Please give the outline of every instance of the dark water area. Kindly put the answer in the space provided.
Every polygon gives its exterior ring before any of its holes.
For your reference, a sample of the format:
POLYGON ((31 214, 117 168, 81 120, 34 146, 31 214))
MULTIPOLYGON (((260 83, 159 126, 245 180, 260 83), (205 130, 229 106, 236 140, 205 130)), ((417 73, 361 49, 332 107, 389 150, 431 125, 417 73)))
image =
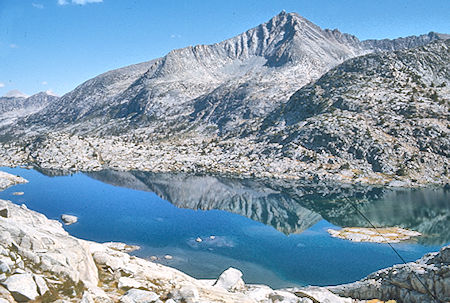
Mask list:
POLYGON ((440 188, 412 189, 398 189, 330 184, 229 178, 214 176, 200 176, 181 174, 159 174, 144 172, 127 172, 105 171, 61 176, 53 172, 1 167, 1 170, 24 177, 29 183, 14 186, 0 193, 0 198, 19 204, 25 203, 30 209, 43 213, 49 218, 59 220, 61 214, 72 214, 79 217, 79 222, 64 228, 76 237, 99 242, 118 241, 141 246, 134 254, 144 258, 157 256, 160 263, 177 268, 197 278, 214 279, 224 270, 231 266, 241 269, 246 283, 264 283, 276 288, 298 285, 332 285, 355 281, 374 271, 402 262, 387 244, 357 243, 330 237, 326 229, 353 226, 369 227, 369 223, 354 209, 354 205, 377 226, 397 226, 419 231, 424 235, 412 241, 393 245, 405 260, 412 261, 450 242, 450 192, 440 188), (24 196, 13 196, 15 191, 24 191, 24 196), (172 261, 163 259, 165 254, 173 255, 172 261))

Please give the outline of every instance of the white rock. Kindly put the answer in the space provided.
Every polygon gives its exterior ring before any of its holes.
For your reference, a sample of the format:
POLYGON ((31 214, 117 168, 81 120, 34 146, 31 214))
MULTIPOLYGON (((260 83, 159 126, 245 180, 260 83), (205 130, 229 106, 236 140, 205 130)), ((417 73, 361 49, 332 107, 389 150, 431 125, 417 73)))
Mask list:
POLYGON ((0 200, 0 209, 6 207, 9 209, 11 216, 15 220, 0 220, 0 245, 3 247, 8 247, 12 244, 17 249, 9 251, 9 256, 17 263, 13 266, 21 268, 21 272, 29 271, 23 261, 24 257, 36 264, 39 264, 40 270, 52 273, 59 277, 70 279, 76 283, 81 280, 85 285, 89 283, 93 285, 98 285, 98 271, 88 247, 88 242, 71 237, 62 227, 61 223, 48 219, 43 215, 27 209, 18 206, 8 201, 0 200))
POLYGON ((390 182, 389 182, 388 186, 393 187, 404 187, 408 185, 406 182, 398 180, 394 180, 390 182))
MULTIPOLYGON (((276 290, 278 291, 274 291, 270 294, 269 295, 269 299, 271 302, 288 303, 295 303, 299 302, 299 297, 289 292, 285 291, 280 291, 276 290)), ((305 299, 304 299, 300 302, 305 302, 305 299)), ((310 301, 308 298, 307 303, 308 301, 310 301)))
POLYGON ((82 298, 80 302, 81 303, 95 303, 95 302, 92 296, 89 292, 85 291, 83 294, 82 298))
POLYGON ((198 290, 195 286, 191 286, 187 285, 180 288, 182 289, 179 290, 179 294, 183 300, 188 301, 197 301, 199 298, 199 294, 198 290))
POLYGON ((11 269, 10 265, 6 262, 5 262, 2 260, 0 260, 0 273, 8 273, 12 270, 11 269))
POLYGON ((299 290, 300 292, 313 298, 322 303, 352 303, 353 301, 352 299, 348 298, 344 298, 336 295, 325 288, 321 287, 316 287, 310 286, 312 287, 303 288, 299 290))
POLYGON ((244 293, 247 295, 251 298, 258 302, 262 302, 269 299, 269 295, 273 293, 273 289, 265 285, 251 285, 247 291, 244 293))
POLYGON ((243 280, 242 279, 242 272, 237 269, 230 267, 221 274, 217 280, 214 285, 215 286, 221 287, 229 291, 233 291, 246 289, 245 288, 245 284, 243 280))
POLYGON ((163 257, 167 260, 172 260, 173 258, 174 257, 170 255, 166 255, 163 257))
POLYGON ((156 293, 148 291, 137 289, 130 289, 125 295, 121 297, 120 302, 123 303, 151 303, 155 302, 159 300, 159 296, 156 293))
POLYGON ((199 237, 197 237, 196 240, 196 242, 200 243, 201 241, 202 243, 202 239, 199 237))
POLYGON ((34 279, 38 289, 38 291, 41 296, 45 294, 45 293, 49 291, 49 289, 46 282, 45 281, 42 277, 38 275, 34 275, 34 279))
POLYGON ((118 283, 118 288, 123 289, 138 288, 142 287, 142 284, 135 280, 131 278, 127 277, 120 277, 118 283))
POLYGON ((39 295, 36 284, 31 274, 15 274, 7 278, 2 284, 10 291, 14 298, 18 301, 25 301, 32 300, 36 299, 39 295))
POLYGON ((61 214, 61 219, 64 223, 64 224, 68 225, 76 223, 78 220, 78 218, 76 216, 72 215, 63 214, 62 216, 61 214))
POLYGON ((104 245, 111 249, 118 251, 130 253, 129 252, 135 251, 140 249, 140 247, 136 245, 129 245, 125 243, 117 242, 107 242, 102 244, 104 245))

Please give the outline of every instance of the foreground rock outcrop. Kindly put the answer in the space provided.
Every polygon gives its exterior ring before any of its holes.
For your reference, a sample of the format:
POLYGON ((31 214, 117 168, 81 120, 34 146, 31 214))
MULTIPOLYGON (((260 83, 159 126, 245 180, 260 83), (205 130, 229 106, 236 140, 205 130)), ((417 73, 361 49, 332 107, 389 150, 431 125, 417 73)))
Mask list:
POLYGON ((375 272, 364 279, 360 281, 344 285, 328 288, 333 292, 340 295, 361 299, 366 299, 379 298, 384 300, 395 299, 399 302, 419 303, 434 302, 450 302, 450 246, 445 246, 438 252, 428 254, 415 262, 397 265, 375 272))
MULTIPOLYGON (((61 223, 48 219, 43 215, 8 201, 0 200, 0 209, 8 209, 9 216, 0 218, 0 297, 10 302, 26 302, 32 300, 38 300, 42 302, 53 302, 60 299, 75 302, 217 302, 311 302, 309 298, 301 298, 286 290, 273 290, 267 286, 253 285, 246 285, 241 277, 242 273, 236 269, 229 269, 222 274, 217 281, 195 279, 177 270, 136 257, 121 251, 121 247, 128 249, 125 245, 112 245, 108 243, 103 244, 85 241, 70 236, 62 227, 61 223)), ((325 289, 321 289, 322 295, 334 298, 329 302, 352 302, 340 298, 325 289)))
POLYGON ((26 183, 29 182, 25 179, 21 177, 10 174, 0 171, 0 191, 5 189, 11 186, 22 183, 26 183))

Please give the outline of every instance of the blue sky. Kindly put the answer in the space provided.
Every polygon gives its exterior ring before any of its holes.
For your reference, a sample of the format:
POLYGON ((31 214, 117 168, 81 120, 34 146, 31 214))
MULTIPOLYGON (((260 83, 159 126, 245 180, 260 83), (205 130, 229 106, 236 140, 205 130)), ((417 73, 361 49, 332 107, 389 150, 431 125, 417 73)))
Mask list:
POLYGON ((0 0, 0 95, 17 88, 27 94, 33 94, 40 91, 51 90, 61 95, 71 90, 84 81, 108 70, 160 57, 172 49, 190 45, 215 43, 231 37, 268 20, 281 11, 296 12, 324 28, 338 29, 355 35, 362 40, 373 38, 395 38, 400 36, 417 35, 432 31, 450 33, 450 0, 379 0, 375 1, 361 0, 221 0, 188 0, 182 1, 134 0, 0 0))

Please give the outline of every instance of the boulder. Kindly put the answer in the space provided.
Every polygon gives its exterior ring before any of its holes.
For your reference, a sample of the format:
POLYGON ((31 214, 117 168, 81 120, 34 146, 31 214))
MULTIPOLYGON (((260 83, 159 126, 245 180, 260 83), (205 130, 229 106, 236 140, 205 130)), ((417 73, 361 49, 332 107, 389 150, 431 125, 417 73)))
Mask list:
POLYGON ((3 261, 4 260, 0 260, 0 273, 7 273, 11 272, 11 268, 9 264, 8 263, 3 261))
POLYGON ((315 303, 319 302, 322 303, 351 303, 355 301, 353 299, 340 297, 326 289, 327 288, 310 286, 305 288, 299 289, 291 289, 291 293, 292 292, 298 297, 308 299, 315 303))
POLYGON ((70 225, 75 223, 79 220, 78 219, 76 216, 72 215, 63 214, 62 216, 61 214, 61 219, 65 225, 70 225))
POLYGON ((236 291, 245 289, 245 284, 243 280, 242 279, 242 272, 237 269, 230 267, 221 274, 214 284, 214 286, 222 287, 223 288, 229 291, 236 291))
POLYGON ((10 215, 14 220, 0 220, 0 247, 7 247, 13 246, 13 250, 7 249, 9 256, 0 257, 2 261, 9 259, 15 265, 9 267, 16 273, 20 273, 29 272, 28 268, 33 268, 38 265, 40 271, 50 272, 63 280, 72 280, 76 285, 80 280, 86 285, 98 285, 98 270, 95 264, 86 241, 80 240, 70 236, 62 227, 61 223, 48 219, 43 215, 16 205, 8 201, 0 200, 0 209, 4 208, 8 208, 10 215))
MULTIPOLYGON (((6 300, 6 302, 15 302, 15 301, 11 294, 4 286, 0 285, 0 298, 4 300, 6 300)), ((0 303, 3 303, 3 301, 0 301, 0 303)))
POLYGON ((138 288, 142 287, 141 283, 131 278, 127 277, 120 277, 118 283, 118 288, 121 289, 125 289, 138 288))
POLYGON ((0 209, 0 216, 4 218, 8 218, 9 217, 9 213, 8 208, 2 208, 4 209, 0 209))
POLYGON ((45 293, 49 291, 49 289, 46 282, 45 282, 44 278, 38 275, 34 275, 34 279, 38 289, 38 291, 41 296, 45 294, 45 293))
POLYGON ((95 302, 92 296, 89 292, 85 291, 83 294, 82 298, 80 302, 81 303, 95 303, 95 302))
POLYGON ((36 284, 31 274, 25 273, 27 274, 15 274, 9 277, 2 283, 8 290, 12 295, 16 301, 20 302, 24 302, 36 299, 39 295, 36 284))
POLYGON ((137 289, 130 289, 125 295, 121 297, 120 302, 123 303, 149 303, 158 302, 159 300, 159 296, 155 293, 154 292, 137 289))

